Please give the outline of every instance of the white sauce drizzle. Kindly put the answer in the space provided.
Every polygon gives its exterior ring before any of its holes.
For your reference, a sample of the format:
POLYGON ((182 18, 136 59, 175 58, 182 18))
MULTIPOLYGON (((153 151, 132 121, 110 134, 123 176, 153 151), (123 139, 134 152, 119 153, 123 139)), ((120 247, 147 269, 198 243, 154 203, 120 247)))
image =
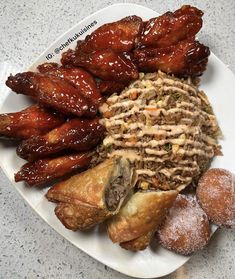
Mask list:
POLYGON ((198 158, 203 158, 203 161, 209 161, 214 155, 214 146, 217 146, 217 139, 202 131, 203 126, 214 131, 218 130, 218 125, 215 116, 202 110, 201 106, 203 101, 200 95, 207 98, 192 84, 164 76, 162 73, 157 73, 155 79, 136 81, 126 90, 118 96, 116 95, 109 97, 101 109, 102 112, 109 111, 111 117, 104 117, 101 121, 108 131, 108 135, 103 142, 104 146, 112 145, 112 150, 108 155, 109 157, 118 156, 129 158, 131 162, 139 162, 142 167, 136 169, 136 173, 140 176, 155 177, 157 174, 154 167, 169 180, 173 181, 179 181, 178 187, 189 184, 193 179, 192 175, 185 176, 184 172, 200 174, 200 167, 198 158), (185 120, 184 124, 176 123, 167 124, 169 115, 174 121, 174 116, 179 114, 180 118, 185 120), (169 107, 168 103, 175 92, 179 96, 183 96, 183 100, 174 100, 174 107, 169 107), (165 167, 164 163, 171 160, 175 165, 174 167, 165 167), (143 168, 143 164, 147 164, 151 162, 154 166, 150 168, 143 168), (172 151, 165 148, 166 144, 170 144, 172 151), (181 158, 175 160, 174 155, 181 156, 181 158), (197 125, 190 125, 196 121, 197 125), (161 120, 161 125, 157 123, 161 120), (160 96, 160 100, 156 99, 160 96))

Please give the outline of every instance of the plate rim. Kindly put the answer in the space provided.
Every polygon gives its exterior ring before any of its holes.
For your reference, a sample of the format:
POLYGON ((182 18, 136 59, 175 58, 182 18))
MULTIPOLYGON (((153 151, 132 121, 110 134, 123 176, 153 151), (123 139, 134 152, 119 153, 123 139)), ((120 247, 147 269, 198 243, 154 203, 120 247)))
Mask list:
MULTIPOLYGON (((159 276, 163 276, 168 275, 172 273, 185 264, 192 256, 186 256, 183 263, 179 267, 171 269, 171 270, 156 276, 157 275, 147 276, 139 275, 135 274, 131 274, 128 270, 124 272, 117 267, 113 267, 111 266, 95 255, 92 255, 89 251, 87 252, 84 248, 78 247, 72 242, 68 237, 61 234, 58 228, 51 224, 49 224, 45 217, 37 208, 40 202, 35 206, 31 205, 29 200, 24 197, 23 193, 20 192, 16 186, 14 180, 9 178, 8 173, 4 165, 3 166, 0 160, 0 166, 7 178, 20 195, 29 206, 43 219, 45 223, 73 245, 94 259, 100 262, 105 265, 109 266, 110 268, 128 276, 136 278, 158 278, 159 276)), ((142 8, 151 12, 159 13, 152 9, 145 6, 133 3, 114 3, 116 4, 109 5, 92 13, 76 23, 73 26, 63 33, 47 46, 44 51, 39 54, 35 60, 27 67, 25 67, 25 70, 30 70, 37 62, 40 58, 45 57, 45 55, 51 47, 61 40, 68 33, 73 30, 76 26, 81 25, 86 21, 104 11, 113 7, 128 7, 126 6, 142 8)), ((227 66, 218 57, 211 52, 214 58, 225 66, 227 66)), ((4 106, 5 100, 0 104, 0 109, 4 106)), ((233 75, 235 77, 234 73, 228 67, 228 69, 233 75)))

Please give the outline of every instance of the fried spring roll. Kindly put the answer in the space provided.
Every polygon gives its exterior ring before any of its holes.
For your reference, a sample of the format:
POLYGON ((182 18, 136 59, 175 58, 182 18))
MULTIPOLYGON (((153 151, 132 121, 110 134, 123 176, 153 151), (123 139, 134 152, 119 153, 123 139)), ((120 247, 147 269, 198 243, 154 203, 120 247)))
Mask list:
POLYGON ((98 143, 103 137, 105 131, 103 126, 99 122, 99 118, 91 119, 85 119, 84 120, 78 119, 73 119, 68 121, 59 127, 42 136, 32 137, 28 139, 21 142, 17 149, 17 154, 22 158, 27 160, 31 162, 37 160, 41 158, 50 157, 50 155, 58 154, 60 152, 64 150, 68 150, 84 151, 89 150, 98 144, 98 143))
POLYGON ((128 250, 133 251, 133 252, 142 250, 146 249, 149 245, 153 235, 153 231, 151 231, 144 235, 132 240, 125 242, 120 243, 120 246, 125 249, 128 250))
POLYGON ((18 94, 23 94, 29 96, 38 101, 38 103, 43 105, 57 110, 67 115, 72 115, 89 117, 93 117, 97 114, 97 109, 91 101, 80 94, 79 90, 72 85, 66 81, 60 78, 53 76, 47 76, 43 74, 31 72, 25 72, 23 73, 19 73, 14 76, 9 76, 6 82, 6 85, 18 94))
POLYGON ((139 247, 141 249, 146 248, 146 244, 151 240, 151 236, 160 224, 165 216, 168 210, 172 205, 177 196, 178 192, 174 190, 169 191, 156 191, 136 192, 121 209, 118 214, 113 217, 108 223, 107 231, 110 238, 114 243, 122 243, 122 246, 128 249, 135 250, 139 247))
POLYGON ((128 160, 121 158, 114 158, 106 160, 92 169, 86 171, 56 185, 51 188, 46 195, 49 201, 59 202, 54 212, 67 229, 75 230, 83 230, 88 229, 103 221, 118 212, 123 202, 133 186, 135 181, 132 169, 128 160))
POLYGON ((18 139, 26 139, 32 136, 42 135, 62 124, 65 120, 65 117, 58 113, 48 110, 37 105, 33 105, 19 112, 11 113, 0 114, 0 137, 4 137, 18 139))
POLYGON ((38 161, 31 163, 27 163, 23 165, 20 171, 15 174, 15 182, 24 181, 30 186, 38 186, 51 181, 57 178, 60 178, 73 172, 80 169, 84 169, 88 167, 91 160, 91 153, 87 152, 83 153, 79 153, 68 155, 62 156, 57 158, 47 159, 42 159, 38 161))

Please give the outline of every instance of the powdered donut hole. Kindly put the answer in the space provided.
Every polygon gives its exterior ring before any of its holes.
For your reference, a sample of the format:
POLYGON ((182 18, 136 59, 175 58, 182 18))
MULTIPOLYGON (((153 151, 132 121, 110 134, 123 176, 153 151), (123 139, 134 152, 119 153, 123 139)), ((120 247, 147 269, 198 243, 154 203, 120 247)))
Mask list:
POLYGON ((180 254, 188 255, 196 251, 201 249, 209 242, 210 236, 211 231, 208 218, 205 213, 194 198, 179 194, 173 206, 170 210, 166 218, 160 227, 158 231, 158 235, 160 243, 165 248, 180 254))
POLYGON ((203 175, 199 181, 198 186, 196 190, 196 195, 199 202, 211 221, 220 226, 235 227, 235 175, 228 171, 224 169, 215 168, 209 170, 203 175))

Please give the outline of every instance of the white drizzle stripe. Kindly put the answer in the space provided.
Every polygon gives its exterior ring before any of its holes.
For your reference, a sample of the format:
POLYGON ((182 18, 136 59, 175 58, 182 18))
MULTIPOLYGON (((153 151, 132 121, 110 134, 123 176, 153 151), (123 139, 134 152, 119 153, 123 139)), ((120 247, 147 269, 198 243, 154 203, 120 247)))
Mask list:
POLYGON ((116 156, 123 156, 128 158, 135 163, 137 175, 141 176, 154 177, 160 174, 166 177, 169 183, 175 186, 180 187, 187 185, 192 181, 193 177, 200 174, 202 163, 209 162, 214 155, 214 147, 217 146, 217 139, 210 136, 214 132, 218 130, 218 124, 214 115, 203 110, 205 94, 199 91, 197 87, 192 84, 190 80, 184 81, 167 76, 160 72, 156 74, 150 74, 143 75, 143 79, 133 83, 124 91, 118 96, 112 96, 107 99, 106 108, 111 114, 111 118, 105 118, 101 121, 106 127, 108 134, 104 141, 105 146, 112 145, 112 152, 108 154, 109 157, 116 156), (192 173, 189 177, 184 173, 192 173), (164 164, 169 161, 171 164, 164 164))
POLYGON ((214 149, 210 146, 206 146, 205 143, 197 141, 189 140, 184 140, 179 138, 177 139, 170 139, 158 140, 153 140, 146 142, 128 142, 115 140, 111 135, 110 137, 106 139, 108 140, 110 144, 113 144, 117 146, 126 147, 152 147, 152 148, 156 147, 163 146, 168 143, 175 144, 181 146, 191 145, 199 148, 203 148, 207 151, 209 152, 214 149))

